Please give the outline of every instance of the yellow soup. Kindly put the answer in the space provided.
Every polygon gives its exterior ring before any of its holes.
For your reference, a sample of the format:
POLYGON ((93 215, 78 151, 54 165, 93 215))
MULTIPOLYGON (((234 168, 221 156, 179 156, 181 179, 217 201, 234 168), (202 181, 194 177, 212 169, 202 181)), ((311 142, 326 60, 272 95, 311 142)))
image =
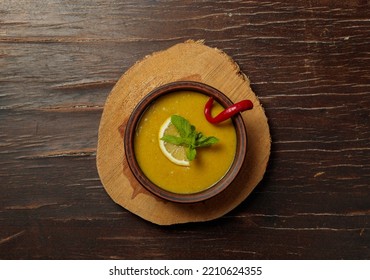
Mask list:
MULTIPOLYGON (((180 91, 164 95, 157 99, 144 113, 137 127, 134 143, 136 159, 140 167, 149 180, 158 186, 170 192, 185 194, 200 192, 210 187, 216 183, 226 174, 234 160, 236 148, 236 133, 232 121, 228 120, 220 124, 210 124, 205 118, 203 113, 205 104, 209 97, 200 93, 188 91, 180 91), (190 162, 190 166, 181 166, 175 164, 165 157, 159 146, 159 131, 162 124, 171 116, 176 114, 183 117, 196 127, 197 131, 201 132, 206 136, 214 136, 218 138, 219 142, 211 146, 198 148, 196 158, 190 162)), ((212 109, 214 116, 223 110, 221 105, 215 102, 212 109)))

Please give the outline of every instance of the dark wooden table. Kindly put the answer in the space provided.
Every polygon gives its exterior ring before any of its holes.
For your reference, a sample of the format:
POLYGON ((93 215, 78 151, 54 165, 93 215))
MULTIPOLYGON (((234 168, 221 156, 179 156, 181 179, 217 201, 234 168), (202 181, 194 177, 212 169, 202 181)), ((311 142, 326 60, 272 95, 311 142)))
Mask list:
POLYGON ((339 1, 335 0, 285 1, 142 1, 95 0, 91 1, 21 0, 17 1, 1 0, 0 6, 0 259, 370 259, 370 39, 369 2, 365 0, 339 1), (265 107, 273 140, 270 160, 264 179, 241 205, 220 219, 209 222, 162 227, 149 223, 115 204, 106 193, 98 177, 96 166, 96 151, 98 126, 106 98, 119 77, 138 60, 153 52, 165 49, 188 39, 204 39, 206 44, 223 50, 233 58, 250 78, 252 87, 265 107))

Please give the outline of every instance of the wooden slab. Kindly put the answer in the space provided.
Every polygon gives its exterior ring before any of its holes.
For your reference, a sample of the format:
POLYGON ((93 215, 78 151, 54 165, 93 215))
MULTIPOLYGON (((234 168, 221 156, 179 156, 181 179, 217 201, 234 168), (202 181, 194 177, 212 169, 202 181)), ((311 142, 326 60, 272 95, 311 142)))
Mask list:
POLYGON ((271 141, 267 120, 262 107, 256 95, 252 92, 248 78, 240 71, 238 65, 228 56, 223 52, 217 49, 208 47, 199 41, 188 41, 148 56, 134 65, 120 78, 107 99, 100 123, 97 152, 97 166, 100 178, 107 192, 114 201, 126 209, 148 221, 161 225, 167 225, 179 223, 208 221, 218 218, 236 207, 247 197, 261 180, 265 172, 270 153, 271 141), (160 85, 179 80, 190 80, 206 83, 220 90, 234 102, 244 99, 250 99, 254 104, 253 110, 242 113, 248 135, 248 153, 241 172, 229 188, 218 196, 207 201, 193 204, 180 204, 165 201, 156 197, 144 189, 134 177, 129 168, 125 158, 123 140, 124 131, 129 117, 136 104, 149 92, 160 85))

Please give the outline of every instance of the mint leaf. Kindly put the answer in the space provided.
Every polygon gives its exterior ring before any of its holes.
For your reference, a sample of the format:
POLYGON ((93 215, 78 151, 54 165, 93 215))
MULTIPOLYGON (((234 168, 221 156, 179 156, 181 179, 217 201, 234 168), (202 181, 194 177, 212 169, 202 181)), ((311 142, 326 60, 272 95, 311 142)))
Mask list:
POLYGON ((179 134, 179 136, 171 135, 165 135, 160 139, 166 142, 180 146, 184 146, 186 149, 186 155, 188 160, 191 161, 195 159, 197 153, 196 148, 209 146, 218 143, 219 139, 213 136, 205 137, 201 132, 197 132, 195 126, 191 124, 188 120, 178 115, 171 115, 171 122, 175 127, 179 134))
POLYGON ((204 137, 204 135, 202 138, 197 140, 196 145, 196 147, 204 147, 209 146, 215 144, 219 142, 219 139, 213 136, 208 137, 204 137))
POLYGON ((172 117, 171 115, 171 123, 175 126, 179 133, 181 137, 186 138, 190 136, 195 130, 195 127, 190 124, 186 119, 182 117, 177 115, 173 115, 172 117))
POLYGON ((186 154, 189 161, 191 161, 195 159, 196 155, 196 149, 193 147, 189 147, 186 152, 187 152, 186 154))
POLYGON ((170 135, 165 135, 160 139, 168 143, 176 145, 187 145, 187 144, 183 138, 181 137, 170 135))

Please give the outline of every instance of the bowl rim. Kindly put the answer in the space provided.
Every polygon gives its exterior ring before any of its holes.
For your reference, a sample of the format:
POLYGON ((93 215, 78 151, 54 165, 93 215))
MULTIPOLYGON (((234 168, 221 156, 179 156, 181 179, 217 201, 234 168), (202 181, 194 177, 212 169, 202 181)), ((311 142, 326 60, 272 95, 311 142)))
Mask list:
POLYGON ((142 98, 132 111, 126 126, 124 138, 124 148, 127 162, 131 171, 140 184, 146 189, 157 196, 168 201, 183 203, 194 203, 204 201, 213 197, 219 194, 227 188, 234 180, 239 173, 243 165, 247 150, 247 133, 242 116, 239 114, 235 115, 232 119, 237 136, 237 145, 234 160, 225 175, 217 182, 208 188, 199 192, 187 194, 176 193, 163 189, 152 182, 145 176, 138 163, 135 156, 134 139, 137 126, 140 121, 143 114, 151 104, 153 104, 158 98, 171 93, 179 91, 191 91, 198 92, 213 98, 224 107, 234 104, 224 93, 213 87, 204 83, 189 81, 175 81, 155 88, 142 98))

